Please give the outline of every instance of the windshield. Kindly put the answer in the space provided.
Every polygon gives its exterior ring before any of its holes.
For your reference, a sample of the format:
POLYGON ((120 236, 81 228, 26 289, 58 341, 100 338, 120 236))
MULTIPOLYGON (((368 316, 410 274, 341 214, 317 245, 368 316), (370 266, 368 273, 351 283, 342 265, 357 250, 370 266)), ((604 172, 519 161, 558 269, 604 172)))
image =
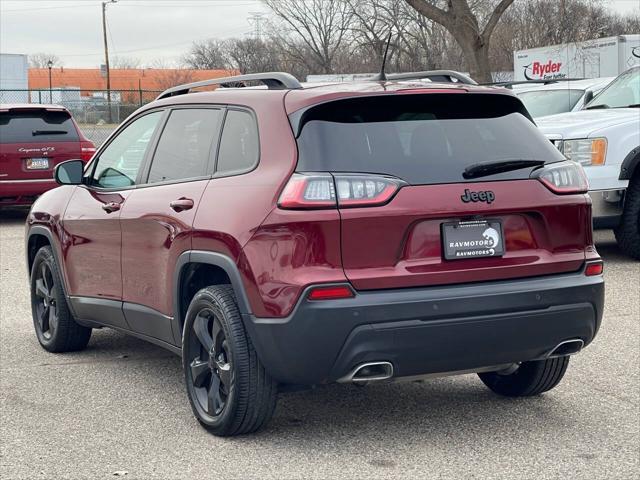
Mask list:
POLYGON ((590 109, 595 108, 626 108, 632 106, 636 106, 640 104, 640 68, 633 68, 623 73, 619 76, 589 104, 586 108, 590 109))
POLYGON ((297 170, 301 172, 355 172, 393 175, 413 185, 524 178, 528 178, 534 166, 515 171, 500 172, 470 180, 464 176, 466 167, 485 162, 540 160, 544 163, 563 160, 563 156, 540 132, 529 118, 520 101, 511 96, 494 94, 427 94, 419 95, 394 95, 357 98, 326 103, 310 109, 302 119, 302 129, 298 138, 299 156, 297 170))
POLYGON ((568 112, 572 110, 580 99, 584 94, 584 90, 576 89, 564 89, 560 90, 538 90, 516 93, 516 95, 520 98, 533 118, 544 116, 568 112))

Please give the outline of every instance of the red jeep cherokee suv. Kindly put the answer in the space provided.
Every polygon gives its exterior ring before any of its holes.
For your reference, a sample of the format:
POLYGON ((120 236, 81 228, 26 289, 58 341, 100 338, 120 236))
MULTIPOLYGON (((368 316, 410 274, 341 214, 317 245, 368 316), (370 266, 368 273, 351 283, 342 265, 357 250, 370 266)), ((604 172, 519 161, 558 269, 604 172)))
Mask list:
POLYGON ((56 186, 53 176, 53 170, 58 163, 70 159, 82 159, 87 162, 96 151, 94 144, 83 135, 67 109, 58 105, 22 104, 1 104, 0 109, 0 207, 30 205, 39 195, 56 186))
MULTIPOLYGON (((505 396, 533 396, 553 388, 563 377, 571 356, 594 339, 602 318, 604 288, 601 260, 593 246, 590 203, 581 166, 566 160, 538 130, 521 102, 506 89, 481 87, 465 82, 429 82, 402 73, 382 81, 304 87, 288 73, 267 73, 213 80, 172 88, 132 115, 104 144, 86 168, 77 160, 58 165, 55 178, 64 185, 39 197, 28 216, 26 241, 34 325, 39 342, 50 352, 84 349, 94 328, 107 326, 158 344, 182 356, 188 397, 198 420, 216 435, 234 435, 259 430, 273 415, 278 390, 333 382, 358 383, 475 372, 492 391, 505 396), (191 92, 201 86, 258 80, 267 86, 191 92)), ((431 74, 422 72, 412 76, 424 80, 431 74)))

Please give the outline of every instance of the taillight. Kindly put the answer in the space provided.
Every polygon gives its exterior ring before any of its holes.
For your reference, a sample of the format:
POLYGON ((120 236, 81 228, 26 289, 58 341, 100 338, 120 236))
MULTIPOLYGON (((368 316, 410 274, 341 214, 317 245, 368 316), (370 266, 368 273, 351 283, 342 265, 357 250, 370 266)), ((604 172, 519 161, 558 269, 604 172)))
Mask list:
POLYGON ((285 187, 280 197, 278 204, 281 208, 292 209, 300 208, 304 209, 345 207, 365 207, 382 205, 389 202, 404 182, 396 178, 374 175, 346 174, 301 174, 295 173, 285 187))
POLYGON ((83 161, 87 162, 88 161, 92 158, 96 151, 96 148, 92 142, 88 141, 84 141, 80 143, 81 152, 80 157, 83 161))
POLYGON ((335 194, 335 190, 332 176, 328 174, 306 175, 298 174, 294 174, 285 187, 280 197, 278 204, 281 208, 295 209, 296 208, 334 208, 336 205, 335 194))
POLYGON ((346 285, 335 285, 331 286, 321 286, 313 288, 309 293, 307 298, 310 300, 327 300, 338 299, 353 298, 355 295, 352 289, 346 285))
POLYGON ((386 203, 393 197, 400 187, 405 184, 401 180, 387 177, 379 176, 351 175, 335 175, 336 188, 338 199, 338 203, 340 207, 360 207, 382 205, 386 203))
POLYGON ((551 164, 533 172, 532 177, 541 181, 548 189, 557 194, 565 194, 586 193, 589 187, 587 179, 583 169, 579 164, 573 161, 558 162, 560 163, 551 164))
POLYGON ((604 265, 602 261, 594 261, 596 262, 591 262, 587 263, 585 270, 585 275, 588 276, 593 276, 602 275, 603 273, 604 265))

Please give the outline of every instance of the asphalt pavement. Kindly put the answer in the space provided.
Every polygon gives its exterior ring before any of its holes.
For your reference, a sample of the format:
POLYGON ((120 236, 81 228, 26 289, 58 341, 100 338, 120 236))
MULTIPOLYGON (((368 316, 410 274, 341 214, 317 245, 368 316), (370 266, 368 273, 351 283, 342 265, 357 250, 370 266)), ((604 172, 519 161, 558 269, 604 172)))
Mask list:
POLYGON ((283 394, 269 428, 257 434, 229 439, 215 438, 200 427, 192 415, 185 392, 179 358, 158 347, 107 329, 95 331, 86 351, 69 354, 49 354, 38 345, 32 326, 23 242, 25 213, 0 211, 0 479, 196 478, 201 479, 372 478, 640 479, 640 264, 621 255, 610 232, 597 232, 597 247, 606 262, 606 309, 602 328, 594 343, 572 360, 563 382, 551 392, 532 399, 506 399, 495 396, 473 375, 361 388, 348 385, 333 385, 304 392, 283 394))

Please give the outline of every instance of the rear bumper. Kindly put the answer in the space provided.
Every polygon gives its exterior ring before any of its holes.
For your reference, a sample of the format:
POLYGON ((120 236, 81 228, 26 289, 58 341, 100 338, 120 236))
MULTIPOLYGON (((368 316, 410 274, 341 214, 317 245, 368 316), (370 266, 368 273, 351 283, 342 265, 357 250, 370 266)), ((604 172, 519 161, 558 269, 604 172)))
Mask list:
POLYGON ((37 197, 45 192, 58 186, 56 182, 50 177, 45 179, 29 180, 0 180, 0 206, 13 206, 30 205, 37 197))
POLYGON ((352 299, 309 302, 304 294, 290 317, 282 319, 263 319, 248 315, 244 316, 245 323, 260 358, 268 371, 280 382, 305 385, 335 382, 346 375, 358 364, 375 361, 387 361, 393 364, 394 376, 399 377, 468 370, 541 358, 562 341, 579 337, 587 345, 593 340, 600 326, 604 301, 604 282, 602 277, 587 277, 580 273, 468 285, 360 292, 352 299))

